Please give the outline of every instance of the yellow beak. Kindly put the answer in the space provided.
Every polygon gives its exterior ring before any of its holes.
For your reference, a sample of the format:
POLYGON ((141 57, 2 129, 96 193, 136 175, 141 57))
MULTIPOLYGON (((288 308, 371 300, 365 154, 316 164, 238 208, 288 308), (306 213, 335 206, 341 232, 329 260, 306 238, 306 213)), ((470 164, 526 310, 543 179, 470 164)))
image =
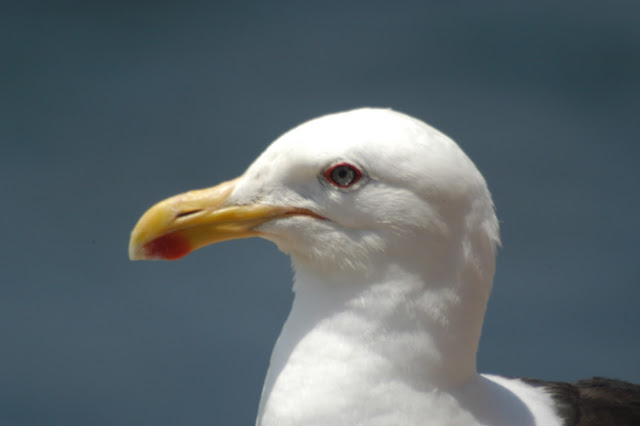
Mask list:
POLYGON ((294 215, 306 215, 320 217, 305 209, 270 206, 257 204, 241 205, 230 205, 226 202, 239 178, 207 189, 191 191, 171 197, 158 203, 145 212, 132 231, 129 246, 129 256, 131 260, 154 259, 174 260, 182 257, 194 250, 213 243, 234 239, 246 238, 261 235, 254 228, 272 219, 294 215))

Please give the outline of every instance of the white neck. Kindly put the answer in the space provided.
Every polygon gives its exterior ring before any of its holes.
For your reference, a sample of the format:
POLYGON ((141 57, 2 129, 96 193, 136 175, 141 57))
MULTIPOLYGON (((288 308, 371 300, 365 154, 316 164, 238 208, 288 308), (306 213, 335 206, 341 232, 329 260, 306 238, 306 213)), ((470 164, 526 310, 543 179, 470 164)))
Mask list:
MULTIPOLYGON (((437 282, 426 282, 422 269, 391 263, 371 277, 358 281, 327 280, 298 269, 295 286, 296 294, 292 309, 274 350, 264 387, 258 417, 258 424, 348 424, 371 419, 370 407, 377 407, 383 416, 400 416, 417 421, 434 408, 435 400, 424 396, 435 391, 458 388, 476 377, 476 355, 485 308, 491 284, 468 282, 479 277, 475 268, 462 268, 462 275, 439 274, 437 282), (395 400, 394 394, 403 394, 402 400, 395 400)), ((459 265, 447 265, 446 270, 455 271, 459 265)), ((492 271, 482 279, 492 280, 492 271)))

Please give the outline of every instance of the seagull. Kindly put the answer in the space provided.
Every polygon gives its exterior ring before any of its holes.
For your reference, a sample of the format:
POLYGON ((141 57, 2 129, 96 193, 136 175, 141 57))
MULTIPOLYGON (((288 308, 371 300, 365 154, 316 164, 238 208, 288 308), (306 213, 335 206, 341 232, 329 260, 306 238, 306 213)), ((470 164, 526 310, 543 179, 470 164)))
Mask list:
POLYGON ((274 348, 262 393, 256 424, 264 426, 313 425, 432 425, 469 426, 640 425, 640 385, 597 377, 568 384, 477 373, 476 356, 487 303, 492 286, 500 229, 487 183, 474 164, 453 140, 418 119, 389 109, 365 108, 318 117, 289 131, 272 143, 240 177, 207 189, 190 191, 159 202, 142 215, 132 232, 129 247, 129 259, 177 259, 203 246, 227 240, 258 236, 271 241, 292 259, 294 275, 292 308, 274 348))

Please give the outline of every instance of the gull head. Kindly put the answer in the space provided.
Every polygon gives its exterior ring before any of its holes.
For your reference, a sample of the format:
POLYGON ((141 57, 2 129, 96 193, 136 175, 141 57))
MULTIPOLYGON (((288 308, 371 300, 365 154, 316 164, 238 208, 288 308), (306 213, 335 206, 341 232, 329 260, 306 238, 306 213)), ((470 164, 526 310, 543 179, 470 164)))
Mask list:
POLYGON ((287 132, 271 144, 240 177, 213 187, 177 195, 155 205, 142 216, 132 233, 129 249, 130 259, 176 259, 204 246, 225 240, 258 236, 272 241, 284 252, 290 255, 295 266, 319 274, 339 277, 345 274, 365 276, 380 272, 391 264, 437 277, 452 270, 451 262, 471 262, 490 279, 493 275, 495 248, 499 241, 498 225, 489 191, 482 175, 455 142, 437 130, 414 118, 388 109, 365 108, 324 116, 307 122, 287 132))

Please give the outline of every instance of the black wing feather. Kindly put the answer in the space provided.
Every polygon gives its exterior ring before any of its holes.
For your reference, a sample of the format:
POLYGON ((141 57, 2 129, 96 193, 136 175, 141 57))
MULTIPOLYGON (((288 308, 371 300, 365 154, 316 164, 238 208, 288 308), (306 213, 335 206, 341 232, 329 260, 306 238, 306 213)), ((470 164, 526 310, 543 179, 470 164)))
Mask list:
POLYGON ((640 426, 640 386, 627 382, 597 377, 571 383, 555 382, 524 378, 520 379, 533 386, 545 388, 552 397, 556 405, 556 410, 566 426, 640 426))

